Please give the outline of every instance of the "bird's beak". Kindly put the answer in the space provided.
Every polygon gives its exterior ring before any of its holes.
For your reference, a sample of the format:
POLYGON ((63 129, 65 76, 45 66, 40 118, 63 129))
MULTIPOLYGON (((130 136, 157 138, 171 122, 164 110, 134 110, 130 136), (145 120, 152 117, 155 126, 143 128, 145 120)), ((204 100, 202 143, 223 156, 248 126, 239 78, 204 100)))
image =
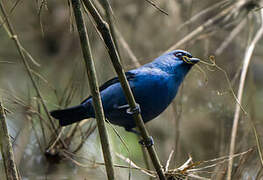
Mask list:
POLYGON ((197 58, 190 58, 190 62, 193 64, 195 64, 199 62, 201 60, 197 58))

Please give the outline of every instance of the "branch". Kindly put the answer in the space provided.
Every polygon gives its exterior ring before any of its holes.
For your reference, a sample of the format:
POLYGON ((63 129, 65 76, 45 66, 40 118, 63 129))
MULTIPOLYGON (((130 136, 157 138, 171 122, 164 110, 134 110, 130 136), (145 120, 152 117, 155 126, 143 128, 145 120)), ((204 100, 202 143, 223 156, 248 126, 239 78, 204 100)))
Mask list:
POLYGON ((201 25, 196 28, 191 32, 185 36, 185 37, 169 48, 166 52, 176 49, 186 43, 194 39, 203 32, 217 23, 217 22, 222 21, 223 18, 228 17, 236 12, 235 10, 240 8, 247 3, 249 3, 245 0, 242 0, 238 1, 223 10, 219 13, 213 17, 209 19, 201 25))
POLYGON ((80 7, 80 0, 72 0, 72 6, 74 13, 78 31, 84 59, 86 67, 89 83, 92 96, 93 100, 93 106, 95 111, 95 115, 99 132, 102 148, 107 174, 109 180, 113 180, 114 178, 114 172, 113 165, 108 136, 105 124, 105 119, 102 104, 100 95, 99 90, 95 67, 94 64, 90 48, 87 31, 84 22, 82 14, 80 7))
MULTIPOLYGON (((31 69, 26 59, 25 53, 27 56, 29 53, 25 51, 25 50, 21 44, 8 17, 4 7, 2 1, 0 1, 0 9, 2 12, 5 19, 4 20, 7 26, 5 29, 8 34, 10 37, 14 42, 18 51, 24 66, 29 77, 40 101, 43 107, 46 114, 47 114, 48 118, 56 136, 58 135, 56 125, 53 120, 49 113, 49 112, 43 98, 39 88, 37 85, 36 81, 34 80, 33 75, 31 71, 31 69)), ((66 146, 62 140, 60 138, 60 141, 65 148, 66 146)), ((29 59, 33 59, 30 55, 29 58, 29 59)))
POLYGON ((159 11, 164 14, 168 16, 169 15, 166 11, 159 7, 151 0, 144 0, 147 2, 159 11))
MULTIPOLYGON (((127 52, 136 68, 137 67, 141 66, 141 65, 136 57, 133 53, 123 37, 119 31, 117 30, 116 25, 113 20, 113 12, 109 2, 107 1, 109 0, 104 0, 106 1, 102 1, 102 6, 103 4, 106 14, 107 22, 109 25, 110 30, 114 43, 116 47, 117 52, 120 56, 120 51, 119 51, 117 38, 119 38, 119 40, 123 47, 127 52)), ((145 147, 141 146, 142 151, 145 164, 147 169, 150 170, 150 163, 147 152, 145 147)), ((138 139, 140 138, 138 134, 138 139)))
MULTIPOLYGON (((258 41, 259 41, 263 34, 263 9, 260 10, 261 18, 261 26, 254 38, 250 44, 247 48, 247 50, 246 50, 243 62, 243 66, 241 74, 238 92, 237 99, 238 97, 238 103, 236 103, 236 107, 233 121, 233 125, 232 129, 231 138, 230 148, 229 155, 230 157, 233 156, 235 149, 235 143, 238 125, 241 107, 240 107, 242 102, 242 98, 245 82, 248 69, 253 52, 258 41)), ((233 161, 233 159, 230 159, 228 165, 228 167, 227 180, 231 180, 231 176, 233 161)))
MULTIPOLYGON (((107 48, 109 54, 114 67, 117 74, 122 87, 124 91, 125 96, 129 105, 131 109, 136 109, 137 106, 133 95, 124 71, 121 64, 120 58, 117 52, 116 47, 114 43, 108 27, 108 24, 103 20, 98 12, 91 2, 90 0, 83 0, 84 4, 92 16, 103 39, 105 44, 106 44, 107 48)), ((152 161, 156 171, 160 179, 163 180, 165 179, 164 173, 160 162, 156 152, 154 146, 149 146, 147 148, 152 161)), ((148 132, 145 127, 142 117, 140 113, 135 113, 133 116, 135 120, 137 126, 144 140, 147 141, 150 137, 148 132)))
POLYGON ((18 180, 20 179, 18 175, 17 169, 15 164, 13 152, 12 147, 10 140, 5 117, 4 109, 1 104, 1 101, 0 103, 0 146, 2 154, 3 162, 4 162, 5 172, 7 180, 18 180))
POLYGON ((109 25, 110 30, 114 43, 116 47, 116 49, 119 55, 120 50, 119 52, 119 49, 116 36, 116 29, 114 25, 113 13, 112 9, 108 0, 103 0, 105 1, 101 1, 102 5, 104 8, 105 9, 107 22, 109 25))

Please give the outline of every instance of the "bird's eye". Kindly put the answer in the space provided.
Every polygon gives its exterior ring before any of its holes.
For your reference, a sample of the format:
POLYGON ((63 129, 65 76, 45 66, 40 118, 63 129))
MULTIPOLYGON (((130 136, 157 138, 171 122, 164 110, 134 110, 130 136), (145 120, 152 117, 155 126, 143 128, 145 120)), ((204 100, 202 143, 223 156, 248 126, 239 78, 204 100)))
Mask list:
POLYGON ((178 53, 174 53, 174 54, 176 57, 180 58, 184 55, 180 52, 176 52, 178 53))
POLYGON ((176 52, 175 54, 174 52, 174 56, 180 59, 181 60, 185 61, 185 59, 192 58, 192 55, 189 53, 180 52, 176 52))

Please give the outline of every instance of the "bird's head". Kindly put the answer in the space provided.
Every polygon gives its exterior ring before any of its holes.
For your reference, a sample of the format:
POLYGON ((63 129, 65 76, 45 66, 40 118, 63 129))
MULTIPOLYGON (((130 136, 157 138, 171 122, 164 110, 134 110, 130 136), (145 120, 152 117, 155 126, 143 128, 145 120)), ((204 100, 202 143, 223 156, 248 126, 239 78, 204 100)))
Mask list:
POLYGON ((189 52, 182 50, 175 50, 168 53, 168 54, 170 57, 171 58, 179 64, 183 64, 192 66, 193 65, 199 62, 200 60, 198 58, 194 58, 189 52))
POLYGON ((175 50, 170 52, 169 52, 159 57, 153 62, 155 65, 157 67, 167 72, 174 74, 174 73, 179 74, 183 76, 185 76, 192 67, 192 66, 200 61, 198 58, 194 58, 189 52, 182 50, 175 50))
POLYGON ((199 62, 200 61, 198 58, 194 58, 189 52, 182 50, 173 50, 173 51, 166 53, 155 59, 153 63, 150 63, 153 65, 158 68, 171 74, 177 74, 183 77, 184 77, 193 66, 195 64, 199 62))

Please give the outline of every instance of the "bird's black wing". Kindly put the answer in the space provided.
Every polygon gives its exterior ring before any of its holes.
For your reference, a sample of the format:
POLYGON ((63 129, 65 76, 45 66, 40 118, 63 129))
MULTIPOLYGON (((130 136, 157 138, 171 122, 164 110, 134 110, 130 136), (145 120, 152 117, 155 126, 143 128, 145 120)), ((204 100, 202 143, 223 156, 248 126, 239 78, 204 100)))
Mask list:
MULTIPOLYGON (((100 92, 112 85, 119 82, 119 81, 118 77, 114 77, 116 78, 113 78, 107 81, 102 85, 99 87, 99 90, 100 92)), ((126 77, 128 81, 129 81, 135 78, 135 74, 131 72, 125 72, 126 77)), ((88 97, 81 102, 82 105, 85 101, 86 101, 92 97, 90 96, 88 97)))

